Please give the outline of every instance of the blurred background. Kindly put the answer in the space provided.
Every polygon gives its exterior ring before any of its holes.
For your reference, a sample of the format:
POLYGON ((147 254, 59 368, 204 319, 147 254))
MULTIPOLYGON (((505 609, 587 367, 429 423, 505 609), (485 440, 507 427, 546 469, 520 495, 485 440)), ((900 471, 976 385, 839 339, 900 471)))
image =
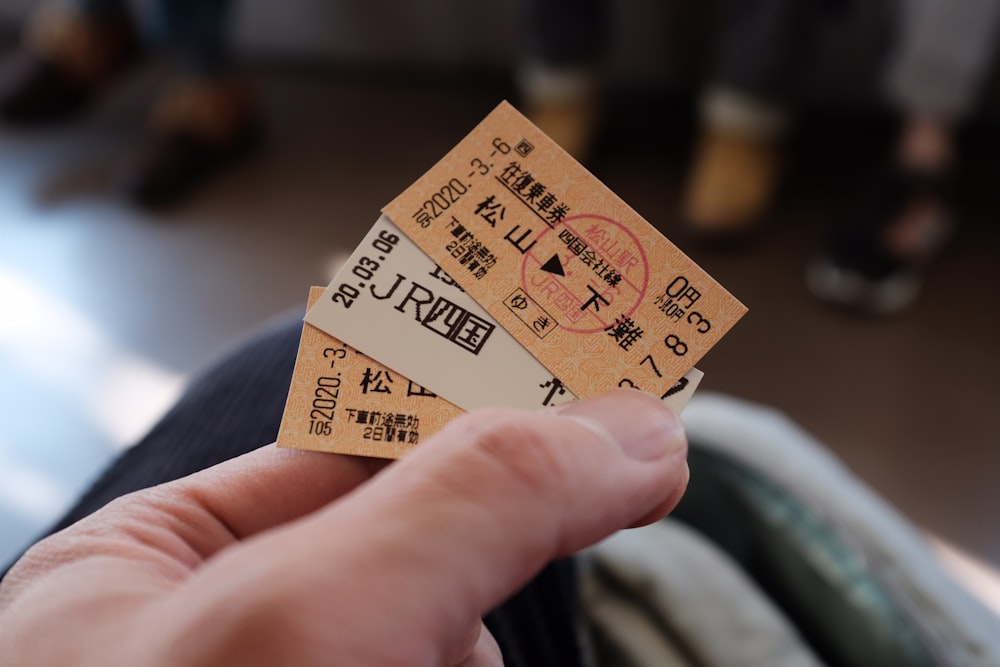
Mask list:
MULTIPOLYGON (((525 18, 516 2, 297 0, 236 2, 231 23, 235 69, 254 97, 264 139, 250 155, 170 206, 143 207, 120 197, 112 184, 173 66, 155 57, 130 70, 73 122, 45 128, 0 126, 0 560, 11 557, 63 510, 109 460, 143 434, 196 372, 271 318, 302 313, 309 285, 326 284, 338 260, 351 251, 387 202, 436 161, 502 99, 524 100, 515 76, 525 59, 525 18)), ((994 180, 1000 166, 1000 81, 991 73, 957 134, 960 174, 952 190, 958 232, 929 268, 917 301, 891 317, 877 318, 820 303, 805 286, 806 265, 829 245, 831 230, 853 213, 865 175, 894 151, 899 118, 880 94, 880 65, 892 41, 894 14, 890 2, 856 2, 833 10, 812 41, 793 125, 782 137, 782 177, 758 231, 736 247, 690 242, 679 209, 701 126, 697 101, 712 60, 713 3, 624 0, 613 5, 603 72, 603 120, 585 159, 593 172, 751 308, 748 317, 698 365, 707 374, 702 387, 774 407, 804 427, 920 528, 961 571, 1000 571, 1000 353, 998 197, 994 180)), ((1 0, 2 52, 14 54, 34 2, 1 0)), ((989 596, 988 583, 977 583, 976 593, 989 596)))

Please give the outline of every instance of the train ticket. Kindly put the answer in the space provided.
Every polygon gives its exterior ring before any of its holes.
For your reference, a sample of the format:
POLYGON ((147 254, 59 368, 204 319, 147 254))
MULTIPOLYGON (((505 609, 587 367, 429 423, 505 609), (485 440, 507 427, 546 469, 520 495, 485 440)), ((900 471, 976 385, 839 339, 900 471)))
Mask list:
MULTIPOLYGON (((629 382, 662 396, 747 312, 745 307, 646 221, 512 107, 504 101, 439 162, 382 210, 388 218, 507 331, 573 393, 583 398, 629 382)), ((356 299, 360 288, 348 281, 335 286, 342 301, 356 299)), ((457 334, 480 341, 487 330, 477 328, 457 334)), ((454 322, 442 312, 441 323, 454 322)))
MULTIPOLYGON (((277 440, 280 447, 387 458, 399 458, 464 411, 401 374, 383 365, 309 323, 304 322, 294 370, 277 440)), ((693 368, 664 400, 677 414, 681 412, 700 382, 703 373, 693 368)), ((323 296, 324 288, 312 287, 309 296, 310 308, 323 296)))
MULTIPOLYGON (((464 411, 311 325, 304 323, 295 366, 277 440, 280 447, 388 458, 398 458, 464 411)), ((309 306, 321 298, 323 287, 312 287, 309 296, 309 306)))
MULTIPOLYGON (((379 218, 306 316, 306 321, 465 410, 491 406, 535 408, 576 400, 576 396, 448 276, 445 272, 383 215, 379 218)), ((702 373, 694 369, 667 390, 662 398, 669 399, 689 387, 692 393, 702 373)), ((618 385, 646 389, 639 381, 623 377, 618 385)))

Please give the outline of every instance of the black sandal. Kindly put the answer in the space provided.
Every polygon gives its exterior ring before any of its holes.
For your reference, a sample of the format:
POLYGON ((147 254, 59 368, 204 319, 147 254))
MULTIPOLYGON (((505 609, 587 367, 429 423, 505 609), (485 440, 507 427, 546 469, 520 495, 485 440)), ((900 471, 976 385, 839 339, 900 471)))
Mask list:
POLYGON ((873 315, 882 316, 898 313, 913 303, 920 291, 923 270, 930 259, 938 254, 950 236, 954 225, 949 210, 951 175, 948 171, 936 172, 910 170, 895 166, 883 170, 872 179, 864 195, 855 220, 837 233, 824 256, 810 265, 807 272, 807 284, 814 295, 821 300, 873 315), (893 248, 892 233, 899 233, 908 213, 926 218, 914 220, 923 228, 914 232, 919 238, 907 242, 911 247, 904 252, 893 248), (915 209, 923 202, 940 211, 923 213, 915 209))

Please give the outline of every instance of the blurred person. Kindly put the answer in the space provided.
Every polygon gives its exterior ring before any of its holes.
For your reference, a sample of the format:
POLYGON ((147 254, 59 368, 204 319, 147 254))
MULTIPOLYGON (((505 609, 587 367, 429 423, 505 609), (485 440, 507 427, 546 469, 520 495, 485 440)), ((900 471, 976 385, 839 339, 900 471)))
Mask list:
MULTIPOLYGON (((177 51, 180 73, 155 103, 147 131, 123 168, 118 184, 125 195, 140 205, 160 205, 177 200, 252 146, 259 131, 255 108, 245 88, 235 80, 229 68, 227 37, 231 3, 227 0, 157 0, 153 4, 152 33, 177 51)), ((72 0, 44 6, 31 18, 19 48, 0 66, 0 116, 8 125, 24 127, 62 122, 80 114, 139 59, 142 39, 126 0, 72 0)))
MULTIPOLYGON (((703 130, 697 146, 683 205, 683 216, 689 229, 702 237, 736 236, 756 223, 773 196, 779 173, 779 141, 787 126, 802 77, 803 53, 812 40, 820 11, 829 0, 722 0, 710 79, 702 95, 700 107, 703 130)), ((600 121, 604 102, 602 64, 607 48, 607 29, 612 5, 604 0, 530 0, 527 4, 527 57, 518 74, 527 114, 569 152, 582 161, 588 157, 600 121)))
POLYGON ((849 221, 838 230, 823 255, 807 270, 807 283, 817 298, 875 315, 889 315, 907 308, 919 294, 923 270, 950 237, 955 223, 950 197, 958 167, 956 128, 970 114, 992 64, 995 40, 1000 23, 1000 0, 902 0, 898 34, 883 80, 887 98, 900 117, 900 127, 893 151, 880 171, 870 178, 860 204, 849 221))
MULTIPOLYGON (((895 153, 870 184, 851 221, 839 231, 821 259, 811 263, 806 281, 817 297, 875 314, 899 312, 917 297, 921 269, 942 246, 951 228, 948 194, 956 166, 954 128, 973 106, 976 94, 988 71, 1000 10, 1000 0, 899 0, 896 40, 886 67, 885 92, 903 120, 895 153)), ((780 177, 780 140, 790 122, 803 77, 802 69, 824 8, 834 0, 722 0, 713 69, 699 105, 702 127, 681 206, 685 229, 701 239, 716 240, 741 238, 757 227, 773 197, 780 177)), ((518 75, 527 114, 575 157, 586 160, 599 124, 604 100, 600 68, 607 46, 608 3, 603 0, 532 0, 528 4, 528 56, 518 75)))

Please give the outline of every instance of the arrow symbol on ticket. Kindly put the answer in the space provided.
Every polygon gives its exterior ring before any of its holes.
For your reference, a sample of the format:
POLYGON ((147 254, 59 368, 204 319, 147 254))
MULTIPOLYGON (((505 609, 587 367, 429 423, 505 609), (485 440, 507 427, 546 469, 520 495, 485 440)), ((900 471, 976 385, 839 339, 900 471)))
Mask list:
POLYGON ((554 254, 551 258, 540 267, 543 271, 560 276, 565 277, 565 271, 561 263, 557 254, 554 254))

